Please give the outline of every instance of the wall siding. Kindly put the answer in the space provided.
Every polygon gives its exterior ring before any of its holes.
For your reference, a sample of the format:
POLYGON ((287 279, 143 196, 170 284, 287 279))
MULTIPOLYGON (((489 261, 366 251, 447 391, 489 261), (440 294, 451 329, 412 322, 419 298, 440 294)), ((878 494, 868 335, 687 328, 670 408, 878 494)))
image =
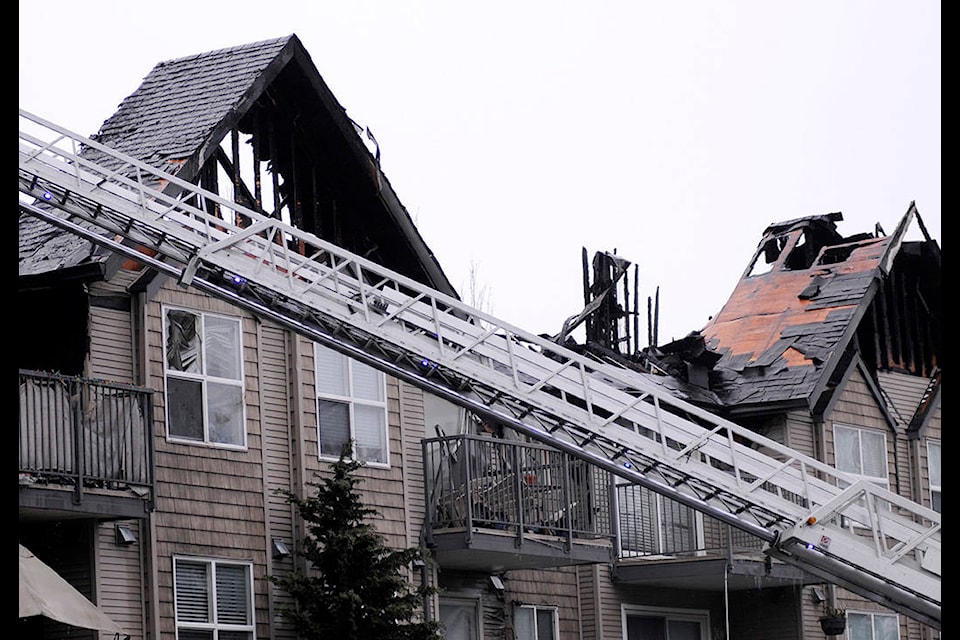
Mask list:
MULTIPOLYGON (((145 632, 144 623, 145 619, 144 598, 147 592, 141 565, 141 557, 147 541, 139 520, 99 523, 96 531, 98 600, 103 611, 127 632, 132 640, 142 640, 145 632), (115 542, 115 527, 118 523, 127 526, 133 531, 137 541, 131 545, 120 547, 115 542)), ((112 634, 100 634, 105 638, 113 638, 112 634)))
POLYGON ((270 638, 268 602, 267 562, 261 427, 258 332, 256 319, 217 300, 167 285, 147 307, 145 318, 148 341, 148 384, 157 389, 164 389, 162 303, 242 318, 244 391, 247 449, 239 451, 194 444, 174 443, 166 439, 164 393, 158 393, 155 402, 159 419, 156 438, 157 505, 153 518, 156 535, 153 558, 156 568, 159 599, 157 611, 160 632, 164 637, 175 632, 175 614, 173 598, 173 556, 182 555, 249 561, 253 563, 255 612, 258 638, 270 638))

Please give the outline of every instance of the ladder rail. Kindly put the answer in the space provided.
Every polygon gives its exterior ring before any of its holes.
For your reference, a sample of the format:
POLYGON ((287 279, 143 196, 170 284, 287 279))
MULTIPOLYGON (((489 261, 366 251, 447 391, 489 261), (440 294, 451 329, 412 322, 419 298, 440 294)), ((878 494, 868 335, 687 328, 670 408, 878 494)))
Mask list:
MULTIPOLYGON (((508 407, 510 421, 537 425, 529 434, 551 444, 563 438, 577 447, 619 462, 622 476, 687 493, 687 501, 737 512, 738 521, 747 516, 764 529, 795 534, 811 512, 837 498, 840 484, 852 484, 854 478, 676 398, 631 371, 589 359, 522 330, 293 227, 284 224, 22 111, 20 116, 59 135, 49 143, 21 131, 20 190, 97 227, 144 246, 179 264, 176 278, 189 285, 198 272, 214 280, 239 278, 240 288, 255 289, 272 304, 289 305, 300 316, 323 314, 331 326, 395 350, 426 361, 428 372, 467 390, 486 407, 508 407), (111 168, 83 158, 76 148, 93 149, 110 159, 111 168), (286 243, 311 247, 307 256, 287 249, 286 243), (775 455, 769 456, 735 440, 739 439, 775 455), (216 216, 190 202, 217 208, 216 216), (247 220, 245 227, 226 219, 247 220), (165 184, 165 192, 152 187, 165 184)), ((920 539, 939 550, 939 514, 910 503, 906 517, 884 525, 883 538, 893 537, 901 549, 920 539)), ((856 500, 844 508, 856 522, 872 520, 856 500)), ((757 534, 757 528, 740 522, 740 526, 757 534)), ((896 561, 912 560, 901 554, 896 561)))

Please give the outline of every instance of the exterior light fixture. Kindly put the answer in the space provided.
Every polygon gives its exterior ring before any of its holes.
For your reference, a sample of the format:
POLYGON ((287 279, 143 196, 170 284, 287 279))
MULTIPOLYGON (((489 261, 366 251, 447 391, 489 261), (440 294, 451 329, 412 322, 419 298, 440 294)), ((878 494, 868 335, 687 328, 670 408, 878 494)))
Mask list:
POLYGON ((283 559, 291 555, 291 553, 283 539, 279 538, 272 538, 272 554, 274 559, 283 559))
POLYGON ((137 542, 136 536, 133 530, 129 525, 121 524, 117 524, 115 527, 115 542, 117 546, 130 546, 137 542))

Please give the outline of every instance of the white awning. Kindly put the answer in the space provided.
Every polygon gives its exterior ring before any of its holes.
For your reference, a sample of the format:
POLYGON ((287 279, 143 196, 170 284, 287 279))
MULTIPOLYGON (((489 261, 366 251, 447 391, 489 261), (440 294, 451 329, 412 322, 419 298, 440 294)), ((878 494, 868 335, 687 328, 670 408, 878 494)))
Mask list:
POLYGON ((19 618, 41 615, 73 626, 126 635, 125 631, 94 604, 21 544, 19 548, 19 618))

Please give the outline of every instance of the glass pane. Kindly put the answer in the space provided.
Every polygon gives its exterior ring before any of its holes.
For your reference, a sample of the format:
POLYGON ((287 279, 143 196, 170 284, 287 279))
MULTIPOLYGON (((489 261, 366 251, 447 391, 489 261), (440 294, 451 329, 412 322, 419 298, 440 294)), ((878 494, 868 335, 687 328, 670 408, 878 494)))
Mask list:
POLYGON ((439 610, 441 623, 444 627, 443 636, 445 640, 479 640, 479 635, 477 619, 477 609, 475 605, 470 604, 445 602, 441 601, 439 610))
POLYGON ((383 382, 382 374, 368 365, 355 361, 352 363, 353 383, 353 397, 361 399, 377 401, 383 401, 383 382))
POLYGON ((537 620, 537 640, 555 640, 554 629, 554 611, 547 609, 537 610, 536 616, 537 620))
POLYGON ((220 384, 210 382, 208 386, 209 401, 208 414, 210 441, 220 443, 242 446, 244 442, 243 407, 243 398, 241 386, 220 384))
POLYGON ((879 614, 874 616, 874 640, 898 640, 898 620, 896 616, 879 614))
POLYGON ((216 565, 216 574, 217 623, 222 624, 243 625, 250 624, 247 567, 235 565, 216 565))
POLYGON ((218 640, 251 640, 253 637, 252 632, 240 631, 220 631, 218 634, 218 640))
POLYGON ((204 316, 204 330, 206 341, 206 374, 210 376, 239 380, 241 368, 240 361, 240 323, 235 320, 213 316, 204 316))
POLYGON ((872 634, 871 621, 868 615, 852 613, 848 613, 847 618, 847 624, 849 631, 849 640, 872 640, 872 634))
POLYGON ((700 623, 693 621, 688 621, 668 620, 668 640, 701 640, 701 636, 700 623))
POLYGON ((942 486, 941 479, 941 447, 940 443, 929 443, 928 450, 928 464, 930 477, 929 481, 931 485, 938 487, 942 486))
POLYGON ((386 426, 385 413, 383 407, 373 407, 362 405, 354 405, 354 411, 357 454, 358 458, 364 461, 386 463, 386 426))
POLYGON ((661 617, 634 615, 627 615, 627 640, 667 640, 666 631, 665 619, 661 617))
POLYGON ((880 433, 874 433, 867 431, 861 431, 863 475, 875 478, 886 478, 886 442, 884 434, 880 433))
POLYGON ((167 376, 166 383, 166 396, 168 420, 168 432, 169 436, 203 441, 203 419, 202 384, 196 380, 185 380, 167 376))
MULTIPOLYGON (((187 630, 180 628, 177 633, 178 640, 213 640, 213 630, 187 630)), ((220 637, 223 637, 222 632, 220 637)))
POLYGON ((534 610, 529 607, 520 607, 515 610, 514 616, 515 636, 516 640, 536 640, 535 634, 534 617, 534 610))
POLYGON ((177 620, 181 622, 211 622, 210 617, 207 564, 194 562, 177 561, 175 574, 177 620))
POLYGON ((941 491, 932 491, 931 496, 931 508, 937 512, 942 514, 941 507, 941 491))
POLYGON ((167 340, 166 347, 167 367, 172 370, 195 373, 201 373, 200 344, 198 329, 199 315, 184 311, 168 310, 166 317, 167 340))
POLYGON ((316 363, 315 361, 317 384, 317 390, 318 394, 332 395, 344 397, 348 395, 347 388, 347 361, 344 356, 328 348, 315 344, 316 363))
POLYGON ((349 430, 349 406, 344 403, 321 400, 318 403, 318 419, 320 447, 320 455, 335 457, 339 457, 343 447, 350 439, 349 430))
POLYGON ((858 433, 856 430, 839 427, 835 427, 835 444, 836 468, 841 471, 858 474, 861 474, 860 451, 858 433))

